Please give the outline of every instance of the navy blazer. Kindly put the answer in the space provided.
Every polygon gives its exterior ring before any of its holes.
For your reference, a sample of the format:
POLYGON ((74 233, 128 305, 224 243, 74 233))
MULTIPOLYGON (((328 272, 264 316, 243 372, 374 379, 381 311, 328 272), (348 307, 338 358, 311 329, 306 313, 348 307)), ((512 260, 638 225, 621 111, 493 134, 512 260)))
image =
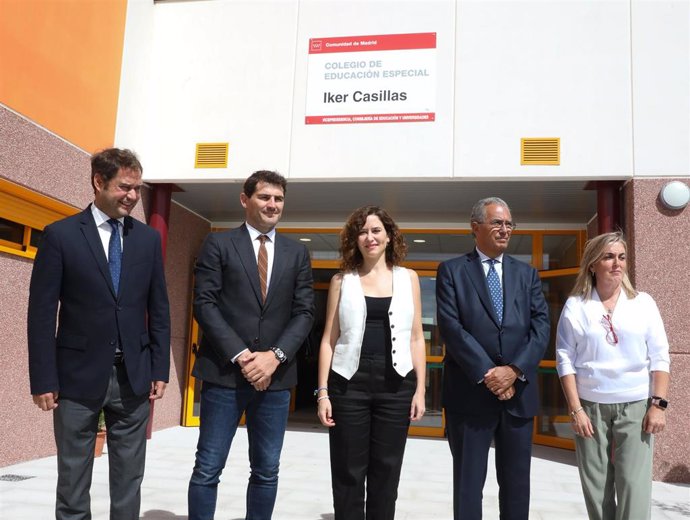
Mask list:
POLYGON ((503 277, 504 303, 503 322, 499 323, 492 304, 487 282, 478 253, 475 251, 442 263, 438 269, 436 285, 438 322, 446 347, 444 362, 443 405, 450 413, 481 414, 495 413, 505 408, 513 416, 525 418, 537 415, 539 403, 537 379, 537 368, 549 341, 550 329, 548 311, 537 270, 507 255, 503 256, 503 277), (515 380, 516 394, 510 400, 501 401, 480 381, 491 367, 513 364, 522 371, 526 381, 515 380))
POLYGON ((31 278, 28 313, 29 373, 32 395, 58 391, 64 398, 99 399, 105 396, 113 364, 116 347, 120 340, 130 385, 138 396, 150 392, 151 381, 169 381, 170 332, 169 306, 163 267, 160 235, 157 231, 131 217, 125 217, 123 229, 123 251, 119 295, 115 295, 104 249, 90 207, 82 212, 49 225, 44 230, 39 244, 31 278))
POLYGON ((269 390, 289 389, 297 383, 296 355, 311 330, 314 314, 313 280, 309 254, 306 247, 279 234, 275 235, 273 264, 266 301, 262 303, 257 261, 247 228, 244 224, 238 228, 223 232, 208 234, 196 263, 194 295, 194 315, 199 324, 203 334, 193 371, 194 378, 233 388, 249 385, 238 366, 230 361, 247 347, 252 351, 266 351, 275 345, 283 350, 289 360, 278 367, 271 379, 269 390))

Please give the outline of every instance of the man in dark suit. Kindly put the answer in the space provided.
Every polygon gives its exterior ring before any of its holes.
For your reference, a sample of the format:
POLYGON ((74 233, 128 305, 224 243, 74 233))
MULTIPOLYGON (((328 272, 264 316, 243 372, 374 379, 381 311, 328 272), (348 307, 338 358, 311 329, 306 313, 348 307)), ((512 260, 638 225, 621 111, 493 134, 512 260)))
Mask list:
POLYGON ((144 471, 147 423, 151 400, 162 398, 168 380, 170 339, 169 309, 159 233, 129 216, 139 200, 142 183, 142 166, 130 150, 107 149, 91 157, 94 202, 82 212, 47 226, 43 233, 32 272, 28 312, 28 333, 30 382, 34 403, 43 410, 53 412, 58 468, 56 519, 90 519, 90 490, 96 434, 100 410, 104 411, 107 431, 110 478, 111 520, 139 519, 140 489, 144 471))
POLYGON ((203 332, 203 338, 193 372, 194 377, 203 380, 200 408, 200 431, 195 464, 188 492, 189 520, 213 520, 216 505, 218 484, 241 416, 245 412, 249 445, 250 475, 246 498, 246 520, 268 520, 272 516, 277 490, 279 462, 289 409, 290 390, 297 382, 296 354, 310 331, 313 320, 313 294, 310 258, 306 247, 276 233, 275 228, 282 214, 287 180, 276 172, 258 170, 246 180, 240 200, 246 214, 246 223, 233 230, 209 235, 204 244, 196 264, 194 314, 203 332))
POLYGON ((476 249, 470 253, 442 263, 437 274, 437 306, 440 331, 445 343, 443 402, 446 411, 448 439, 453 458, 454 519, 480 519, 482 515, 482 492, 486 476, 489 447, 494 441, 501 520, 527 520, 529 512, 529 491, 533 417, 538 409, 537 367, 547 346, 550 330, 547 307, 536 269, 505 254, 514 225, 509 208, 503 200, 494 197, 480 200, 472 209, 471 223, 476 249))

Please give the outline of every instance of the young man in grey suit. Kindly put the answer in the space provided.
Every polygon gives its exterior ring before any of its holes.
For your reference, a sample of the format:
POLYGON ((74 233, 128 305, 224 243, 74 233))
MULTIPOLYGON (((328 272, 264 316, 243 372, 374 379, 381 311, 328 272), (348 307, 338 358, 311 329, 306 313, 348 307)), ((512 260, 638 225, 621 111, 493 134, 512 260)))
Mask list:
POLYGON ((508 205, 501 199, 493 197, 478 201, 472 209, 471 226, 476 245, 473 252, 440 264, 437 276, 437 304, 440 332, 445 341, 444 378, 442 399, 446 411, 448 439, 453 458, 454 519, 477 520, 482 518, 482 491, 486 476, 488 451, 494 441, 501 520, 528 520, 529 510, 530 472, 533 416, 538 412, 537 368, 547 346, 550 330, 548 311, 537 270, 505 254, 514 225, 508 205))
POLYGON ((159 233, 129 216, 139 200, 142 183, 142 166, 131 151, 112 148, 96 154, 91 158, 94 203, 82 212, 47 226, 42 235, 32 273, 28 312, 29 374, 34 403, 43 410, 53 412, 58 468, 56 515, 57 520, 90 519, 90 489, 99 410, 104 409, 107 431, 110 478, 110 518, 114 520, 139 520, 140 488, 144 471, 147 425, 151 400, 162 398, 169 375, 170 328, 169 309, 159 233))
POLYGON ((193 371, 194 376, 203 381, 200 408, 200 429, 195 464, 188 491, 189 520, 210 520, 214 518, 219 480, 241 417, 245 412, 249 445, 250 475, 246 498, 246 520, 267 520, 271 518, 277 494, 279 460, 289 411, 290 390, 297 382, 296 354, 311 329, 314 309, 311 265, 308 251, 305 246, 276 233, 275 228, 282 215, 287 180, 276 172, 258 170, 246 180, 240 199, 246 215, 246 222, 238 228, 225 232, 210 234, 203 245, 195 269, 194 314, 204 334, 193 371))

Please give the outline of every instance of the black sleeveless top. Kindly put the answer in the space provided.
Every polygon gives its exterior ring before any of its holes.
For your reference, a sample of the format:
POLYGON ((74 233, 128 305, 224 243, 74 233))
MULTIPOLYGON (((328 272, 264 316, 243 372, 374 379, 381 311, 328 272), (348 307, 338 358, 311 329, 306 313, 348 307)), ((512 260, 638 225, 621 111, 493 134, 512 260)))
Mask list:
POLYGON ((392 297, 373 297, 365 296, 367 311, 365 327, 362 344, 361 356, 370 357, 384 357, 390 353, 391 344, 390 327, 388 312, 391 303, 392 297))

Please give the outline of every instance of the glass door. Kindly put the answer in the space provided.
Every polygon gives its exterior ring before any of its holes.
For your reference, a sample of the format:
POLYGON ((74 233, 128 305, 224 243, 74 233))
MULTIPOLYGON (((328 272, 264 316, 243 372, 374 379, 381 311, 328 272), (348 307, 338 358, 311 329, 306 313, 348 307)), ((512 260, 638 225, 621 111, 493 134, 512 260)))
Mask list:
POLYGON ((534 425, 534 443, 563 448, 574 449, 574 436, 571 426, 571 421, 556 369, 555 345, 557 324, 563 307, 575 282, 586 236, 584 231, 566 233, 562 231, 547 231, 539 233, 538 237, 540 254, 535 265, 539 272, 549 311, 551 330, 549 345, 538 369, 538 382, 540 390, 541 406, 534 425))
POLYGON ((194 318, 190 315, 190 338, 186 362, 186 390, 184 394, 183 404, 182 421, 182 426, 199 426, 199 416, 200 400, 201 382, 192 376, 192 371, 199 345, 201 341, 203 332, 194 318))
POLYGON ((568 273, 564 270, 551 273, 542 271, 540 274, 543 288, 549 310, 551 329, 550 341, 543 359, 540 363, 538 370, 538 381, 541 401, 539 415, 535 417, 534 434, 534 443, 539 444, 574 449, 574 434, 571 427, 571 418, 568 413, 567 403, 563 394, 556 368, 555 349, 556 330, 560 314, 577 275, 577 268, 568 273))
POLYGON ((420 281, 422 305, 422 321, 426 347, 426 411, 424 417, 419 421, 411 424, 409 431, 410 435, 442 437, 445 435, 445 418, 441 403, 443 367, 443 357, 445 353, 445 348, 441 339, 437 322, 435 288, 436 290, 436 270, 417 270, 420 281))

